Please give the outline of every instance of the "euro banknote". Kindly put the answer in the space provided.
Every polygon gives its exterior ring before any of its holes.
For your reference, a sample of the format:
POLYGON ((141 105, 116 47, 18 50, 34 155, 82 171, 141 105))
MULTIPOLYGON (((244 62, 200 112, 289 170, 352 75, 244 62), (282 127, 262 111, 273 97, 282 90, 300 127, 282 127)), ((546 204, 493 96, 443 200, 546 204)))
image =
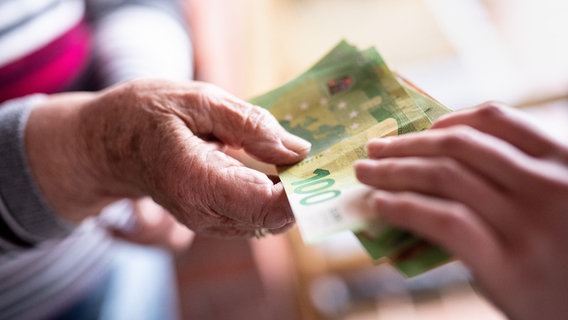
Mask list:
POLYGON ((451 111, 398 75, 392 72, 379 54, 374 48, 360 50, 343 40, 308 70, 279 88, 250 101, 269 110, 287 130, 312 142, 311 153, 301 162, 291 166, 279 167, 278 172, 285 189, 303 239, 307 243, 320 241, 337 232, 349 231, 354 232, 365 249, 377 261, 389 261, 398 266, 400 270, 409 275, 417 274, 428 269, 448 258, 442 251, 409 233, 382 223, 367 205, 365 199, 370 189, 357 181, 353 168, 354 161, 367 157, 365 145, 370 138, 394 136, 428 129, 438 117, 451 111))

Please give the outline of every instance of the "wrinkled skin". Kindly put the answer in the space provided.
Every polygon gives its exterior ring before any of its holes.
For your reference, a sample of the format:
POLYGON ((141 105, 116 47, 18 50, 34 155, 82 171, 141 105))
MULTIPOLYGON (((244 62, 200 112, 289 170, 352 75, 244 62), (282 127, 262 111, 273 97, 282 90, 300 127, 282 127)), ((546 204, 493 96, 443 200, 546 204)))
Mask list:
POLYGON ((224 153, 225 147, 242 148, 249 154, 262 161, 273 164, 290 164, 301 160, 309 151, 309 144, 285 131, 267 111, 239 99, 211 85, 198 82, 181 83, 158 80, 135 80, 99 93, 75 93, 52 96, 32 111, 26 129, 26 148, 33 173, 44 195, 55 211, 70 221, 79 221, 90 215, 97 214, 103 206, 116 199, 125 197, 136 198, 148 195, 170 212, 179 221, 197 233, 227 236, 250 236, 254 230, 261 227, 276 232, 284 230, 294 222, 281 182, 277 183, 263 173, 244 167, 240 162, 224 153))
POLYGON ((479 285, 493 302, 512 319, 566 319, 568 315, 568 196, 568 147, 540 132, 517 111, 493 103, 481 107, 448 115, 435 123, 432 130, 390 139, 373 140, 368 143, 369 159, 356 163, 355 170, 360 181, 377 189, 368 199, 385 221, 419 234, 443 246, 470 267, 479 285))

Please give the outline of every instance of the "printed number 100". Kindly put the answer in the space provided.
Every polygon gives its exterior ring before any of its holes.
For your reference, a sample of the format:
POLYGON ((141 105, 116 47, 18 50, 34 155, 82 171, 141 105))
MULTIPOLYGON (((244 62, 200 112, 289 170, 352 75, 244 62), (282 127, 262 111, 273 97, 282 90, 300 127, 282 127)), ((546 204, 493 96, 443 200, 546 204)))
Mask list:
POLYGON ((312 173, 315 175, 309 178, 291 183, 292 186, 295 186, 294 190, 294 194, 307 195, 301 199, 300 203, 303 205, 312 205, 324 202, 335 198, 339 196, 341 192, 338 190, 330 190, 329 188, 335 184, 335 180, 331 178, 324 178, 330 175, 330 171, 323 169, 317 169, 312 173))

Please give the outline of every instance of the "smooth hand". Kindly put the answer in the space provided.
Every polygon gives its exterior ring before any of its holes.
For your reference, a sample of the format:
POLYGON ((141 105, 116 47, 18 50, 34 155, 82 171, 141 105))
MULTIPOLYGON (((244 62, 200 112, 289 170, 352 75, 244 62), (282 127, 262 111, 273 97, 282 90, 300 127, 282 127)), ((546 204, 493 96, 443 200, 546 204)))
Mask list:
POLYGON ((369 159, 358 162, 354 168, 360 181, 377 189, 369 199, 379 215, 386 221, 419 234, 443 246, 469 266, 482 289, 511 319, 566 319, 568 315, 568 194, 568 148, 539 131, 518 112, 502 106, 487 105, 478 108, 449 115, 435 123, 432 130, 390 139, 373 140, 368 145, 369 159))
POLYGON ((223 151, 226 147, 241 148, 257 159, 272 164, 290 164, 300 160, 309 152, 309 144, 285 131, 267 111, 239 99, 211 85, 197 82, 180 83, 155 80, 136 80, 97 94, 66 94, 52 97, 32 111, 26 131, 27 150, 33 172, 49 203, 65 218, 76 222, 99 211, 102 206, 118 198, 126 197, 135 198, 148 195, 170 212, 181 222, 196 232, 226 236, 250 236, 261 227, 277 233, 290 226, 293 219, 282 185, 264 174, 246 167, 223 151))

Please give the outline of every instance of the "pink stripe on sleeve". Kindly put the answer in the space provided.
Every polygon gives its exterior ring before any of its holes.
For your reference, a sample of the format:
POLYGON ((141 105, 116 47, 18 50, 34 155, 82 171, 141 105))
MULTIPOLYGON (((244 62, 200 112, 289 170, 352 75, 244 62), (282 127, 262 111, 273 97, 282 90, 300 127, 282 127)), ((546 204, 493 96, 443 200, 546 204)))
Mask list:
POLYGON ((0 102, 10 99, 34 93, 54 93, 64 89, 80 76, 88 64, 91 41, 90 31, 83 21, 45 46, 7 65, 0 68, 0 102))

